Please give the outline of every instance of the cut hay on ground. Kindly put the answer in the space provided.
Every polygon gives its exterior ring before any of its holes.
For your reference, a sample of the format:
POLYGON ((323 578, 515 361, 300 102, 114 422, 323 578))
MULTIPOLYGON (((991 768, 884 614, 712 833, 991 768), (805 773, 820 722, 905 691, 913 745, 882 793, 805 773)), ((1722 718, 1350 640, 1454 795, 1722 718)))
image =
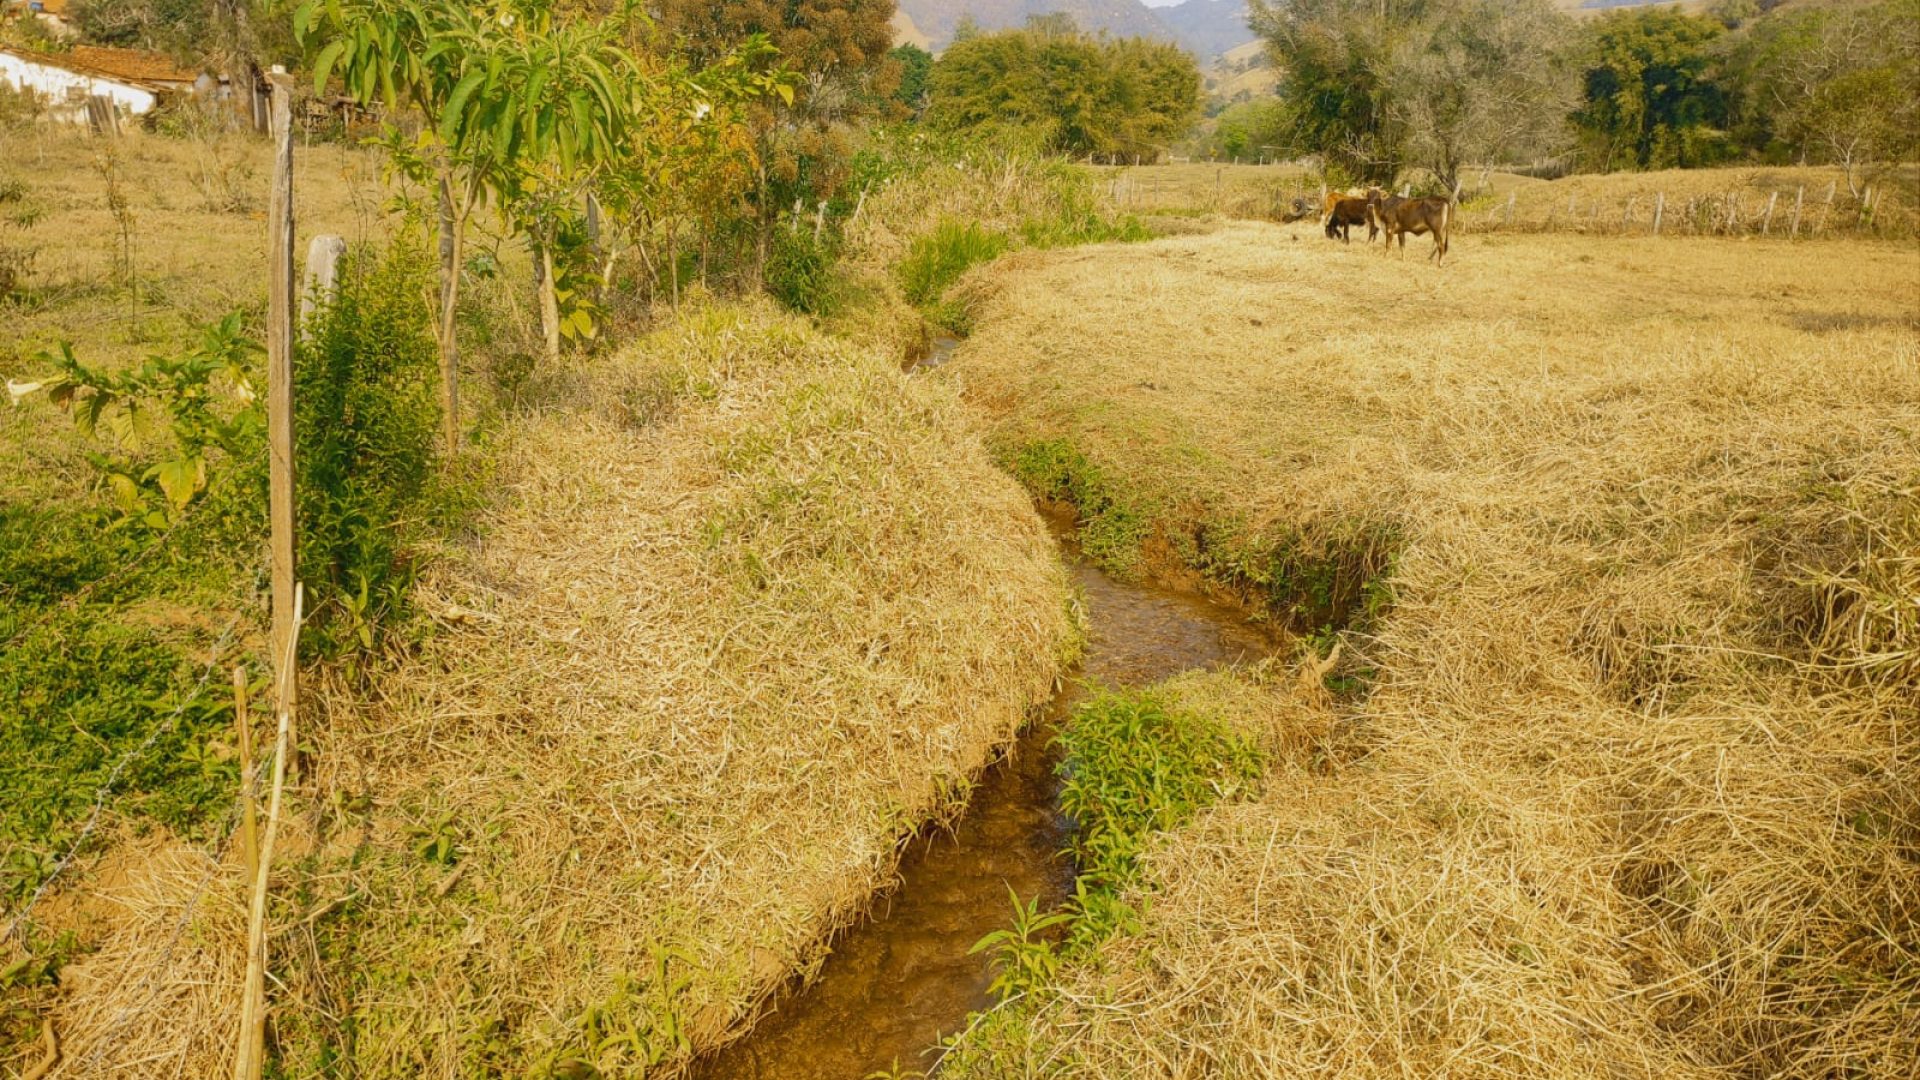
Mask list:
POLYGON ((1152 520, 1165 551, 1206 553, 1218 568, 1258 556, 1262 536, 1397 536, 1392 605, 1346 670, 1374 687, 1315 755, 1277 766, 1259 801, 1219 807, 1158 846, 1146 929, 1067 973, 1056 995, 983 1026, 954 1075, 1117 1077, 1913 1077, 1920 1055, 1920 310, 1920 260, 1909 247, 1554 237, 1460 239, 1446 270, 1400 260, 1267 226, 1235 226, 1205 237, 1011 257, 977 274, 977 333, 941 373, 995 418, 1004 452, 1064 437, 1106 477, 1106 492, 1152 520))
MULTIPOLYGON (((276 945, 272 1045, 292 1076, 342 1069, 361 1077, 543 1075, 553 1063, 591 1063, 607 1075, 657 1075, 748 1023, 755 1005, 789 975, 817 964, 823 937, 858 913, 890 876, 899 844, 920 823, 944 813, 1051 687, 1069 631, 1064 583, 1050 540, 1018 487, 994 468, 947 390, 904 378, 892 360, 834 343, 767 309, 715 307, 552 381, 547 409, 511 422, 500 475, 506 490, 471 549, 448 560, 420 588, 431 632, 365 695, 329 687, 322 714, 308 718, 315 852, 277 893, 275 925, 292 927, 276 945)), ((183 1009, 152 1018, 157 1038, 197 1015, 183 1009)))

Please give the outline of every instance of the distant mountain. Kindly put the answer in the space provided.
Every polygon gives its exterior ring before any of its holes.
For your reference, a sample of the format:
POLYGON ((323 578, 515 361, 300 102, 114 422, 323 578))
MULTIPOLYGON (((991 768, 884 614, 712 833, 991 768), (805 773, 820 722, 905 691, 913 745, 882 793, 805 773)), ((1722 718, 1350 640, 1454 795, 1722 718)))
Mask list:
MULTIPOLYGON (((1029 16, 1065 12, 1084 31, 1097 33, 1102 31, 1117 37, 1143 37, 1176 42, 1180 37, 1139 0, 897 0, 899 11, 906 17, 904 21, 926 38, 936 53, 952 42, 954 30, 963 16, 970 16, 983 31, 1023 27, 1029 16)), ((896 32, 902 21, 896 20, 896 32)))
POLYGON ((1256 39, 1256 35, 1248 28, 1248 9, 1245 0, 1186 0, 1180 4, 1156 9, 1152 12, 1173 31, 1179 41, 1205 65, 1218 56, 1256 39))

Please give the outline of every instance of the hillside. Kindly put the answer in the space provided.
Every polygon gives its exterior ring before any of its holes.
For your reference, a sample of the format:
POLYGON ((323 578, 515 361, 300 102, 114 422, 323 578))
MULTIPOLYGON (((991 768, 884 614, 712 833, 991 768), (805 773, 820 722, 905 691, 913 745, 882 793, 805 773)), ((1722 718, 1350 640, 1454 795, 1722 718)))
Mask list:
POLYGON ((954 31, 964 17, 970 17, 983 31, 1021 27, 1032 16, 1061 12, 1072 17, 1080 29, 1114 35, 1174 40, 1177 35, 1139 0, 899 0, 899 12, 927 39, 930 48, 937 52, 952 42, 954 31))
POLYGON ((1184 46, 1204 63, 1231 50, 1254 41, 1256 37, 1247 25, 1248 11, 1245 0, 1187 0, 1183 3, 1157 9, 1152 13, 1168 26, 1184 46))

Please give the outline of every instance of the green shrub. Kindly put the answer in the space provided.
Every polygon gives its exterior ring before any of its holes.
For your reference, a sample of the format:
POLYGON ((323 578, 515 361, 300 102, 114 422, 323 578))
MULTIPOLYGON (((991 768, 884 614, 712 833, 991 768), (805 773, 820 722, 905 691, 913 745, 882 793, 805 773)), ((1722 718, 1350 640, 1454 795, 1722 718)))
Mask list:
POLYGON ((1002 234, 984 229, 975 223, 948 218, 941 220, 931 232, 916 239, 897 271, 906 298, 915 305, 930 306, 939 302, 948 288, 969 268, 991 260, 1007 249, 1007 238, 1002 234))
POLYGON ((765 287, 781 304, 791 310, 815 316, 831 315, 838 299, 834 270, 836 247, 830 232, 817 239, 811 227, 775 229, 774 241, 765 269, 765 287))
POLYGON ((997 966, 993 990, 1004 998, 1043 989, 1054 977, 1063 958, 1083 959, 1112 936, 1139 931, 1140 914, 1125 896, 1138 877, 1140 857, 1154 833, 1176 828, 1216 801, 1251 791, 1259 782, 1263 765, 1257 752, 1235 733, 1214 719, 1170 706, 1152 690, 1105 690, 1078 706, 1058 739, 1063 748, 1061 806, 1074 825, 1070 848, 1079 869, 1074 895, 1060 912, 1042 914, 1036 900, 1024 904, 1013 895, 1014 925, 981 938, 972 951, 992 951, 997 966), (1064 925, 1066 940, 1057 945, 1047 932, 1064 925))
MULTIPOLYGON (((448 476, 438 467, 438 356, 423 302, 433 276, 430 257, 419 234, 409 230, 381 255, 360 249, 347 257, 336 299, 317 313, 295 350, 299 543, 296 570, 307 591, 308 623, 301 640, 308 656, 333 657, 375 644, 377 630, 401 617, 422 544, 433 535, 458 525, 477 494, 470 477, 448 476)), ((228 543, 243 543, 264 533, 268 469, 264 451, 242 457, 247 464, 228 492, 220 530, 228 543)))

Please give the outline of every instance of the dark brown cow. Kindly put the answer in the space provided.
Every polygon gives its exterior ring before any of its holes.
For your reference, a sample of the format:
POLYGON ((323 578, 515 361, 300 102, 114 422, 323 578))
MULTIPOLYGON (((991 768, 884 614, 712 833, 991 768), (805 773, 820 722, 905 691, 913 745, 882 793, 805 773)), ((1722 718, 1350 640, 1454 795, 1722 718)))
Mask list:
POLYGON ((1369 214, 1369 199, 1365 197, 1347 197, 1335 192, 1329 192, 1325 205, 1326 219, 1325 232, 1329 239, 1337 238, 1350 243, 1349 231, 1353 225, 1365 224, 1369 226, 1369 243, 1374 238, 1376 228, 1369 214))
POLYGON ((1432 233, 1435 247, 1429 257, 1442 265, 1449 246, 1448 235, 1451 216, 1451 201, 1443 197, 1403 199, 1395 196, 1384 196, 1377 192, 1371 192, 1368 201, 1369 224, 1384 231, 1386 244, 1391 247, 1396 236, 1403 256, 1407 234, 1432 233))

